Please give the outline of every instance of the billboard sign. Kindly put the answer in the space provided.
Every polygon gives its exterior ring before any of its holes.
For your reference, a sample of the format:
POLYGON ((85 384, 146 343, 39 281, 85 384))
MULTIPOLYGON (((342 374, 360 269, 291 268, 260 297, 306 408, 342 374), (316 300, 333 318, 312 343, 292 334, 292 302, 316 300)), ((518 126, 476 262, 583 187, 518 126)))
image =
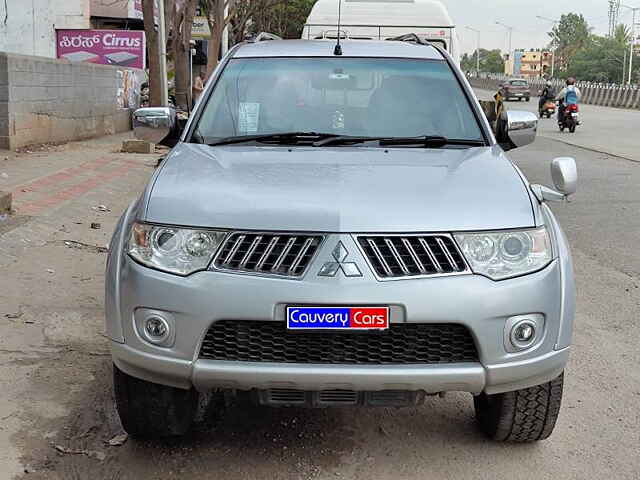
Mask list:
POLYGON ((143 69, 146 63, 145 59, 146 49, 144 31, 118 30, 57 30, 57 58, 66 59, 72 62, 84 62, 143 69))
POLYGON ((201 39, 207 39, 211 38, 211 33, 208 21, 206 17, 202 16, 196 16, 193 21, 192 34, 192 38, 201 39))

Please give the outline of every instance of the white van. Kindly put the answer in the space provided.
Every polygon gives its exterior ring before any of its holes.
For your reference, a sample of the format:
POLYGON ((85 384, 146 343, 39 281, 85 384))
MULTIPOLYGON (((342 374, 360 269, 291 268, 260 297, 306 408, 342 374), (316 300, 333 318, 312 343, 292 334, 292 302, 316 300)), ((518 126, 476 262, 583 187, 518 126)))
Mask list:
MULTIPOLYGON (((446 8, 440 1, 430 0, 342 0, 342 16, 340 30, 340 38, 370 40, 384 40, 412 33, 416 34, 421 38, 440 45, 447 50, 458 64, 460 60, 460 48, 455 26, 446 8)), ((318 0, 311 12, 304 27, 302 35, 302 39, 336 39, 338 35, 338 22, 339 0, 318 0)))

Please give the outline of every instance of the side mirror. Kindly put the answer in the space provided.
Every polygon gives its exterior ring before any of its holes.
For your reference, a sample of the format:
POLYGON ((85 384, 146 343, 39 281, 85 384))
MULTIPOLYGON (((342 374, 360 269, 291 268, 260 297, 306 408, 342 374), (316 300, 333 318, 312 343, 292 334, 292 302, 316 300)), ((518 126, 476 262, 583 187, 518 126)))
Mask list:
POLYGON ((553 160, 551 164, 551 174, 556 190, 540 185, 532 185, 531 188, 534 194, 541 203, 547 201, 563 201, 567 200, 569 196, 577 192, 577 183, 578 179, 577 168, 574 158, 562 157, 553 160))
POLYGON ((133 115, 133 120, 134 134, 136 138, 156 144, 160 144, 164 140, 173 132, 176 126, 176 112, 173 108, 165 107, 150 107, 148 108, 141 108, 135 111, 133 115))
POLYGON ((496 134, 498 142, 502 147, 506 151, 526 146, 534 142, 536 137, 538 125, 538 118, 534 113, 523 111, 503 111, 500 119, 497 123, 496 134))
POLYGON ((557 190, 561 193, 567 196, 575 194, 577 190, 577 184, 578 178, 576 162, 573 158, 567 157, 561 157, 553 160, 551 164, 551 171, 552 179, 557 190))

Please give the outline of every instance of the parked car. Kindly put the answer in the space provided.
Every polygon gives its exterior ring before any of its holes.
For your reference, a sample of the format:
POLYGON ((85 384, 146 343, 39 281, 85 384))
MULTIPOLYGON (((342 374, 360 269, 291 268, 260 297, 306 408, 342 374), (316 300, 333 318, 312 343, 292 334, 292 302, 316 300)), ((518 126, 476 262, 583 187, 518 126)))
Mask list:
POLYGON ((462 72, 443 48, 397 41, 344 41, 339 56, 330 42, 297 40, 239 44, 228 53, 182 132, 171 108, 149 108, 135 111, 136 135, 151 142, 179 139, 141 195, 124 213, 111 240, 106 275, 106 329, 112 344, 116 406, 125 430, 138 438, 178 435, 188 432, 201 399, 245 397, 261 405, 322 407, 339 406, 405 407, 418 405, 428 396, 455 390, 472 394, 479 425, 490 438, 500 441, 538 441, 551 435, 559 413, 575 309, 573 271, 567 240, 546 201, 562 201, 577 190, 574 159, 554 159, 551 172, 557 189, 530 184, 504 151, 533 143, 538 121, 534 113, 509 111, 498 117, 496 137, 462 72))
POLYGON ((512 100, 516 100, 520 101, 524 99, 529 103, 531 96, 531 90, 528 81, 523 79, 510 79, 501 85, 499 92, 506 101, 512 100))

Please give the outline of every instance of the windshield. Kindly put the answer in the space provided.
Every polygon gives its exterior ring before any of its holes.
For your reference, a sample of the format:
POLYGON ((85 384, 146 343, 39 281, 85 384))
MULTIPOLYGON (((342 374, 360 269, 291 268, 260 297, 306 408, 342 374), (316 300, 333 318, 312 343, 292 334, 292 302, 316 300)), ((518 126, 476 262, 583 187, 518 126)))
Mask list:
POLYGON ((528 83, 525 81, 515 80, 517 81, 511 81, 510 84, 514 86, 517 86, 524 87, 528 86, 528 83))
POLYGON ((445 62, 402 59, 365 59, 345 58, 251 58, 230 60, 203 110, 196 132, 207 144, 223 138, 290 132, 311 132, 353 136, 382 137, 442 136, 450 139, 483 140, 481 131, 469 103, 451 69, 445 62))

